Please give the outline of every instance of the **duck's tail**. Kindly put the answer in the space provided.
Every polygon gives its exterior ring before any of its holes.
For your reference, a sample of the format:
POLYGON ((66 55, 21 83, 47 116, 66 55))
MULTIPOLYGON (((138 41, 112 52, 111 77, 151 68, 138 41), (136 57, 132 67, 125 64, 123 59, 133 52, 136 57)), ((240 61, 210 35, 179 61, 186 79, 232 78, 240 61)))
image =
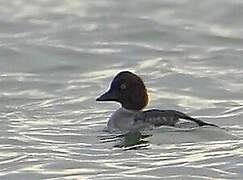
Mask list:
POLYGON ((192 121, 196 123, 200 126, 209 126, 218 127, 218 128, 220 127, 214 124, 205 122, 201 120, 194 118, 191 117, 185 114, 178 111, 175 111, 179 118, 192 121))

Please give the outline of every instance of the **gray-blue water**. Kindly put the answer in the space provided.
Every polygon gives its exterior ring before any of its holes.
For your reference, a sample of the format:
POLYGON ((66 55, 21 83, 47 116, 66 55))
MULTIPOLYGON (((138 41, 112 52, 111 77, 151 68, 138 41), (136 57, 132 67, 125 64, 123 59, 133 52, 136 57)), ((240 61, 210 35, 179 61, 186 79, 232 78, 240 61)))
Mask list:
POLYGON ((90 1, 80 0, 61 1, 57 0, 1 0, 0 5, 0 179, 16 180, 39 179, 76 179, 205 179, 243 179, 243 39, 243 1, 239 0, 230 1, 226 0, 132 0, 115 1, 109 0, 94 0, 90 1), (110 114, 120 106, 115 103, 96 103, 95 98, 107 89, 114 75, 122 70, 130 70, 141 76, 147 86, 150 97, 149 108, 174 109, 218 125, 224 129, 203 128, 187 131, 170 128, 159 128, 149 133, 148 137, 143 137, 140 144, 123 148, 126 138, 104 131, 110 114))

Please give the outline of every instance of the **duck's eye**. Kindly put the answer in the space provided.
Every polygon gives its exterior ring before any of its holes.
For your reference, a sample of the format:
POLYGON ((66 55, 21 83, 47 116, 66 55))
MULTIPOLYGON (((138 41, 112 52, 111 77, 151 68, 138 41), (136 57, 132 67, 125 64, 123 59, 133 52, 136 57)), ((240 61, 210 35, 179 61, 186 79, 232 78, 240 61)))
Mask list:
POLYGON ((125 90, 127 87, 125 83, 124 83, 120 85, 120 89, 123 90, 125 90))

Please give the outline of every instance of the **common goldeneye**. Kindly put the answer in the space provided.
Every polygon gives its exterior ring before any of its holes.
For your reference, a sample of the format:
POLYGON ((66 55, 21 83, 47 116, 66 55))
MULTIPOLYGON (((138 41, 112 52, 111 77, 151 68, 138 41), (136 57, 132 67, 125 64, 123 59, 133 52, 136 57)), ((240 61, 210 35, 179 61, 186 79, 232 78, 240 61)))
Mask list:
POLYGON ((145 108, 148 103, 148 96, 146 88, 141 78, 135 74, 131 72, 127 71, 122 71, 115 76, 110 86, 110 89, 102 95, 95 100, 98 101, 115 101, 121 103, 121 108, 114 112, 110 118, 107 125, 108 130, 116 130, 114 129, 122 130, 126 130, 143 129, 149 127, 163 126, 177 126, 180 119, 182 119, 193 122, 197 124, 197 126, 204 126, 206 125, 218 127, 217 125, 212 124, 204 122, 198 119, 193 118, 181 112, 173 110, 164 110, 152 109, 143 111, 142 109, 145 108))

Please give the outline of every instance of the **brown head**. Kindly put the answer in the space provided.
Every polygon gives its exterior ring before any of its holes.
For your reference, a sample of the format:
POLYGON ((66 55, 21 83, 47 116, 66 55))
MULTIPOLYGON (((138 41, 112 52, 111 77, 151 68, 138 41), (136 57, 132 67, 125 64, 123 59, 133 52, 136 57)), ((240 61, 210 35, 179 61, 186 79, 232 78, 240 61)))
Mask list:
POLYGON ((144 108, 147 105, 148 101, 148 97, 146 88, 141 78, 139 77, 135 74, 131 72, 127 71, 123 71, 119 73, 118 73, 113 80, 110 86, 110 89, 102 95, 95 100, 100 101, 115 101, 121 103, 122 107, 129 110, 140 110, 144 108))

